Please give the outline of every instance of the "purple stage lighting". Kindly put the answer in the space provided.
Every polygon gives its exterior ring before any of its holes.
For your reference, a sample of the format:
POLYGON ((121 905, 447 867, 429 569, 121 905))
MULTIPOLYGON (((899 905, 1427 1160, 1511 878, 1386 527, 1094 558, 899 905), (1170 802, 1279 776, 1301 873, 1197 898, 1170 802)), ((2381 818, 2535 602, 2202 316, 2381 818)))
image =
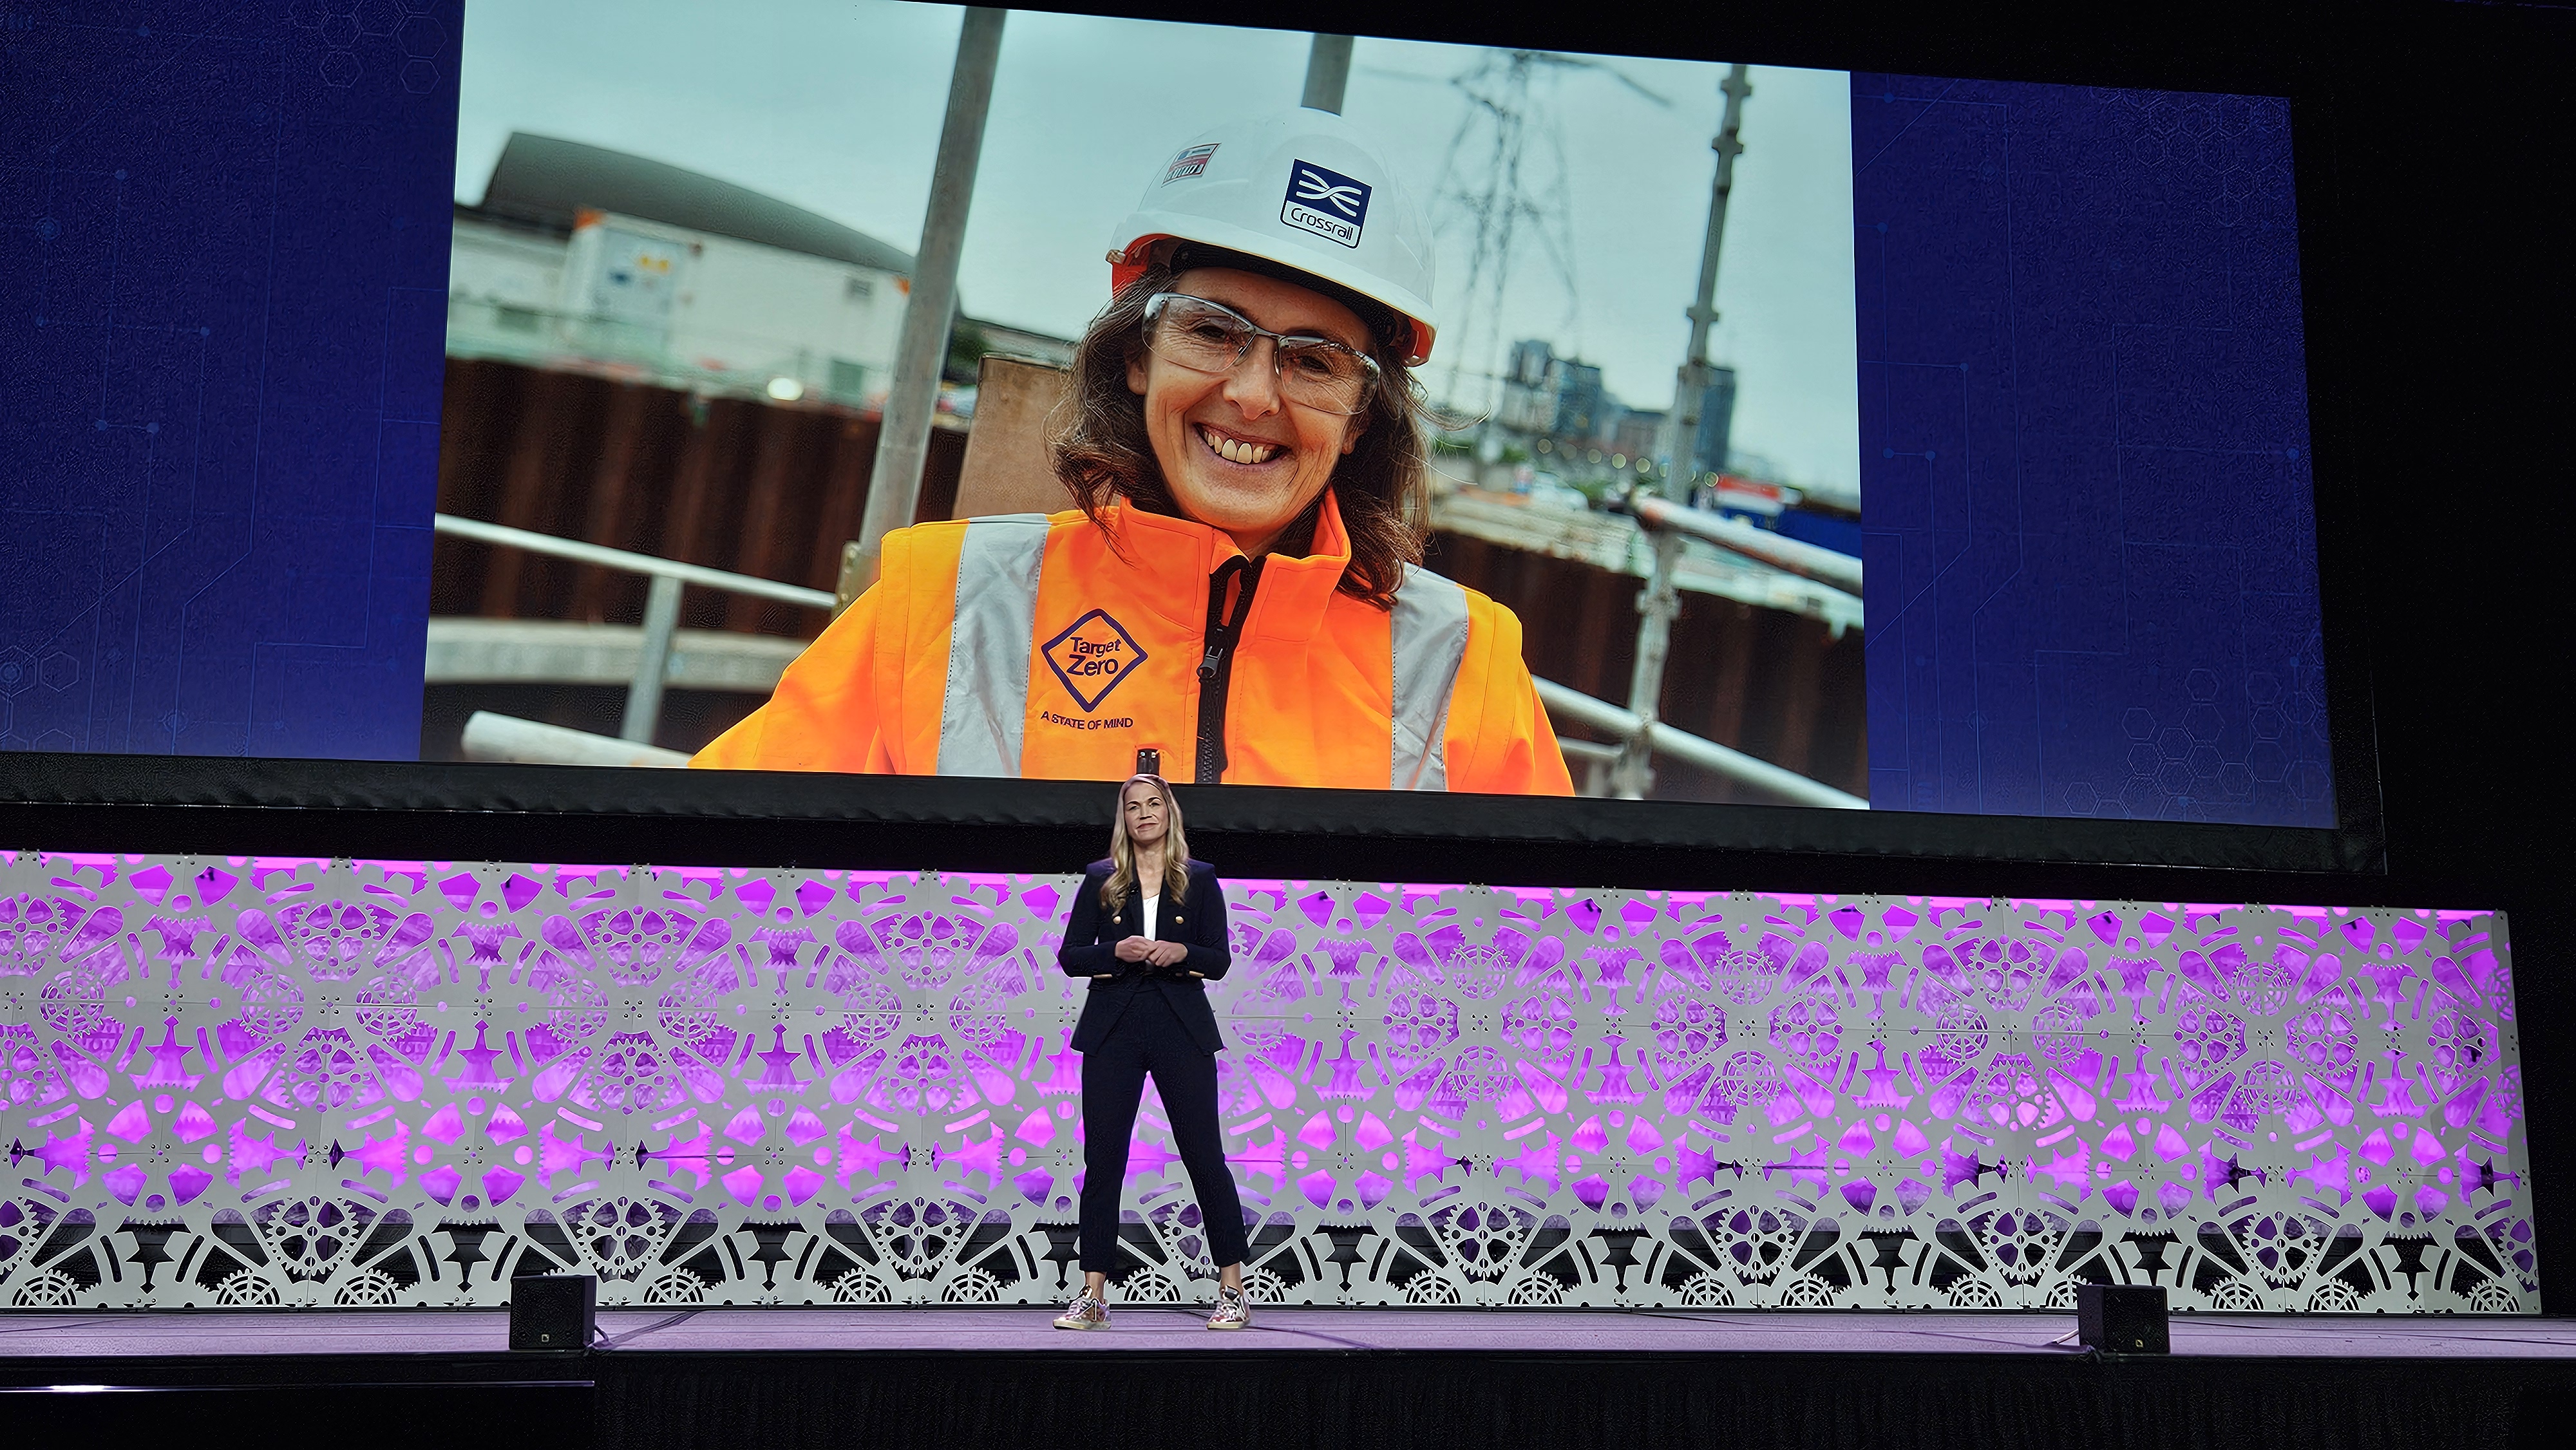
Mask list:
MULTIPOLYGON (((2071 1308, 2083 1282, 2161 1286, 2177 1310, 2533 1312, 2538 1307, 2508 946, 2488 912, 1233 881, 1234 971, 1216 987, 1225 1141, 1252 1223, 1250 1283, 1268 1302, 1336 1305, 2071 1308)), ((1052 1304, 1066 1292, 1082 1149, 1071 1028, 1081 997, 1052 961, 1076 878, 18 854, 0 858, 0 1120, 12 1167, 0 1197, 0 1302, 12 1307, 503 1306, 519 1274, 595 1274, 601 1304, 1052 1304)), ((1203 1299, 1214 1270, 1157 1101, 1148 1096, 1131 1158, 1124 1302, 1203 1299)))

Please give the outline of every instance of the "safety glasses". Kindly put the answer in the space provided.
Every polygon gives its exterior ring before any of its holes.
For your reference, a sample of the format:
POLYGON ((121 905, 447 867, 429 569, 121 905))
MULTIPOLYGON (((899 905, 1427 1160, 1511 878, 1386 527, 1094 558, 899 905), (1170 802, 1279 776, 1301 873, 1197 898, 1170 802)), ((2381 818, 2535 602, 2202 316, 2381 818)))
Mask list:
POLYGON ((1274 342, 1274 367, 1281 398, 1300 407, 1347 416, 1366 411, 1380 383, 1381 371, 1375 359, 1330 339, 1308 335, 1287 335, 1269 331, 1221 304, 1186 294, 1167 292, 1149 298, 1144 312, 1146 345, 1154 355, 1177 366, 1204 374, 1227 374, 1240 366, 1261 338, 1274 342))

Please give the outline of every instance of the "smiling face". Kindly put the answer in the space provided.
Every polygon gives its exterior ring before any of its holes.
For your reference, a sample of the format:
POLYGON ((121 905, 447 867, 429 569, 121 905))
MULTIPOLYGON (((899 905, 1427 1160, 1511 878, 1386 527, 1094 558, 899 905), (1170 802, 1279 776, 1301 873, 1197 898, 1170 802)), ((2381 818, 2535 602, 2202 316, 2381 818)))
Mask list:
MULTIPOLYGON (((1264 338, 1231 373, 1216 375, 1193 372, 1140 349, 1128 365, 1128 386, 1141 397, 1147 434, 1164 477, 1184 516, 1226 532, 1246 555, 1257 557, 1323 492, 1339 459, 1356 447, 1366 416, 1346 417, 1286 403, 1278 394, 1274 345, 1264 338)), ((1274 333, 1323 336, 1364 353, 1371 352, 1369 332, 1351 308, 1311 290, 1268 277, 1220 268, 1197 268, 1176 276, 1169 289, 1222 304, 1274 333)))
POLYGON ((1122 792, 1121 810, 1129 842, 1138 847, 1151 847, 1163 843, 1168 830, 1169 813, 1162 792, 1149 782, 1136 782, 1122 792))

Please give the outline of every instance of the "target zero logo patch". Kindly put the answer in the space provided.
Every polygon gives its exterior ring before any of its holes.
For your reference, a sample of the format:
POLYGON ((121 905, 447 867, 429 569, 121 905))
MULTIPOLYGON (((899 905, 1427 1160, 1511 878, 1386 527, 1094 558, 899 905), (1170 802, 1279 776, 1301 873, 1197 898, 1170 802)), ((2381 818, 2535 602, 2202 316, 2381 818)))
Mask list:
POLYGON ((1103 610, 1092 609, 1042 647, 1048 664, 1086 714, 1095 710, 1117 684, 1144 662, 1147 656, 1117 621, 1103 610))
POLYGON ((1366 183, 1303 160, 1294 160, 1280 218, 1285 224, 1310 232, 1352 249, 1359 245, 1372 190, 1366 183))

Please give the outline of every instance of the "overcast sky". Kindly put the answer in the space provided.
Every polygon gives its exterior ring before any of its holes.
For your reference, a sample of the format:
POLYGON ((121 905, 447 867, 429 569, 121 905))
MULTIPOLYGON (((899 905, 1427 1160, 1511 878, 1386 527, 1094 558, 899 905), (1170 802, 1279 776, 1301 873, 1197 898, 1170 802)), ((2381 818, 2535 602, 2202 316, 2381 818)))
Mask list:
MULTIPOLYGON (((478 201, 509 132, 526 131, 630 151, 771 194, 909 250, 917 246, 962 10, 895 0, 781 0, 720 8, 708 0, 470 0, 466 12, 456 196, 478 201)), ((1298 102, 1310 39, 1306 34, 1015 11, 1008 20, 962 264, 961 293, 973 316, 1074 336, 1105 299, 1108 236, 1170 154, 1209 124, 1298 102)), ((1610 391, 1631 407, 1668 407, 1705 227, 1722 66, 1619 57, 1617 72, 1670 102, 1661 106, 1601 71, 1543 72, 1523 170, 1554 192, 1553 125, 1568 163, 1562 190, 1574 254, 1573 297, 1537 245, 1523 246, 1499 320, 1466 298, 1468 226, 1453 206, 1429 205, 1441 224, 1439 345, 1427 381, 1444 392, 1453 360, 1480 371, 1499 359, 1493 343, 1534 336, 1603 367, 1610 391)), ((1843 73, 1755 68, 1721 265, 1714 357, 1740 370, 1734 446, 1772 459, 1791 481, 1858 486, 1848 101, 1843 73)), ((1360 38, 1343 114, 1381 139, 1426 195, 1434 191, 1469 104, 1449 82, 1481 59, 1476 48, 1360 38)), ((1484 401, 1471 377, 1459 401, 1484 401)))

